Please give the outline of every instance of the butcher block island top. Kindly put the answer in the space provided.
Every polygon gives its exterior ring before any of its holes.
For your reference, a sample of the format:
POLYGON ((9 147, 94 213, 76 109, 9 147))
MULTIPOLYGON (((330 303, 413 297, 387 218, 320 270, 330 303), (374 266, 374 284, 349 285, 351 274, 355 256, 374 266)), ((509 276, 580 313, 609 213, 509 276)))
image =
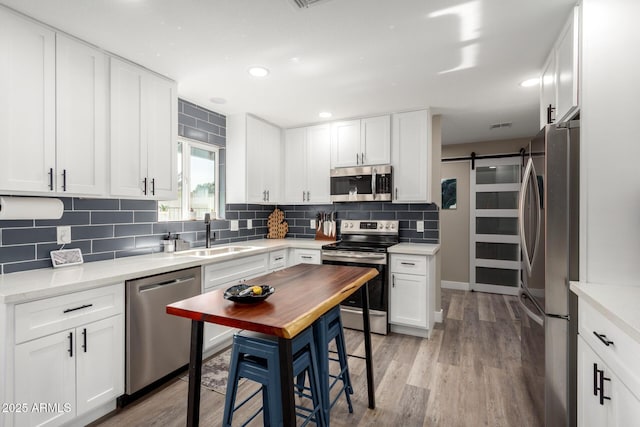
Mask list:
POLYGON ((246 281, 246 285, 258 285, 267 284, 275 288, 275 292, 266 300, 253 304, 237 303, 224 299, 224 290, 216 290, 168 305, 166 309, 167 313, 199 321, 209 322, 237 328, 250 330, 289 339, 294 337, 315 322, 318 318, 357 291, 372 278, 378 275, 377 270, 372 268, 331 265, 300 264, 246 281))

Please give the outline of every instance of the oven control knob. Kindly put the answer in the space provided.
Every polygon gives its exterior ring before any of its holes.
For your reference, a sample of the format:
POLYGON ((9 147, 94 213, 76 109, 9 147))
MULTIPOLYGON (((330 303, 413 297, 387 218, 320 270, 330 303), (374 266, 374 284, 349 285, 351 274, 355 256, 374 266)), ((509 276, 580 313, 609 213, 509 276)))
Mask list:
POLYGON ((380 222, 378 225, 378 229, 382 229, 383 227, 383 226, 380 222))
POLYGON ((386 227, 384 228, 389 229, 390 228, 390 224, 386 224, 386 227))

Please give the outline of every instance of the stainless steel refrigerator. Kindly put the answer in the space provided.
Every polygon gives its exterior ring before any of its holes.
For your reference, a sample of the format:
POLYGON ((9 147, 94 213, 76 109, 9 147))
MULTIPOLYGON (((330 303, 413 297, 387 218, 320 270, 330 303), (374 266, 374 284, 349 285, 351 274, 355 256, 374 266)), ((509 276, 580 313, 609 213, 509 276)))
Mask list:
POLYGON ((545 126, 531 142, 530 153, 523 173, 519 204, 519 222, 522 254, 521 285, 519 300, 522 314, 521 351, 523 371, 540 423, 549 426, 576 426, 576 357, 577 335, 577 300, 569 289, 569 281, 578 279, 579 181, 579 121, 572 121, 566 124, 545 126))

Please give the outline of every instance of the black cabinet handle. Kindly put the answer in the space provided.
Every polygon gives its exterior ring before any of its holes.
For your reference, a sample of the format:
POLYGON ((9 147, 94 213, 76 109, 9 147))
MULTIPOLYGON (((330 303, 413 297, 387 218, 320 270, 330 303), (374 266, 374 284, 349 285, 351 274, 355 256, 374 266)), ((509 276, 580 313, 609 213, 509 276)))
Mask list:
POLYGON ((62 189, 66 192, 67 190, 66 186, 67 187, 66 183, 67 177, 66 169, 63 169, 62 177, 63 179, 62 189))
POLYGON ((147 195, 148 178, 146 176, 143 180, 143 194, 146 195, 147 195))
POLYGON ((599 389, 598 386, 598 375, 599 371, 597 368, 597 363, 594 363, 593 366, 593 392, 594 396, 597 396, 598 394, 599 389))
POLYGON ((611 400, 611 397, 605 396, 604 393, 604 381, 611 381, 611 379, 604 376, 604 371, 600 371, 600 404, 604 406, 604 400, 611 400))
POLYGON ((614 343, 614 342, 609 340, 606 335, 603 334, 599 334, 595 331, 593 331, 594 335, 602 342, 607 346, 613 345, 614 343))
POLYGON ((407 262, 401 262, 402 265, 408 265, 415 266, 415 263, 407 262))
POLYGON ((64 310, 63 313, 66 313, 79 310, 86 308, 91 307, 94 305, 92 304, 86 304, 78 307, 67 309, 64 310))
POLYGON ((50 168, 48 173, 49 179, 49 188, 52 192, 54 190, 53 183, 53 168, 50 168))
POLYGON ((73 357, 73 332, 70 332, 68 336, 69 341, 69 345, 68 352, 70 357, 73 357))
POLYGON ((87 332, 86 328, 84 328, 82 333, 83 337, 83 343, 82 347, 85 353, 87 352, 87 332))
POLYGON ((392 287, 395 287, 395 275, 392 275, 392 287))
POLYGON ((154 195, 155 195, 155 179, 154 177, 151 181, 151 194, 154 195))

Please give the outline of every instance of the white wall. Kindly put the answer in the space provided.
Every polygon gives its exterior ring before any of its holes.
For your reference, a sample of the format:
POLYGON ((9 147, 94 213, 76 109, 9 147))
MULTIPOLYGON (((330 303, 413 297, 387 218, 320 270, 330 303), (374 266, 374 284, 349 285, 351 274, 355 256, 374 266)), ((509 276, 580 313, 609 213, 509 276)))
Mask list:
POLYGON ((640 44, 640 0, 583 0, 581 97, 581 237, 580 277, 582 281, 640 286, 640 56, 637 51, 640 44))

